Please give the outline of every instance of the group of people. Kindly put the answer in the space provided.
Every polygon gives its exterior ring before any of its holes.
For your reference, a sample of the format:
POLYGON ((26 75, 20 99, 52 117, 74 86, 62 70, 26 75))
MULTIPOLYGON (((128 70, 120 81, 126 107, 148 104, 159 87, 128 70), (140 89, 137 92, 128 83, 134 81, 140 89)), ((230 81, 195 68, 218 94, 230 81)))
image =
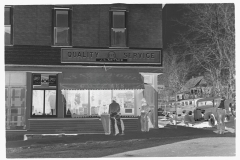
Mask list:
MULTIPOLYGON (((111 104, 109 106, 109 110, 110 118, 112 126, 112 133, 115 134, 124 135, 124 128, 123 130, 124 125, 122 120, 120 118, 120 105, 115 101, 117 100, 113 100, 111 104)), ((148 132, 150 128, 153 128, 153 124, 150 118, 151 113, 152 111, 151 109, 146 102, 146 99, 144 102, 144 97, 142 101, 141 118, 141 131, 146 132, 148 132)), ((222 97, 219 105, 217 109, 216 110, 217 130, 217 133, 220 134, 224 134, 225 128, 225 118, 226 114, 225 101, 225 97, 222 97)), ((193 126, 195 122, 192 110, 187 112, 185 110, 183 113, 183 123, 187 126, 189 126, 191 124, 193 126)), ((175 126, 177 117, 176 113, 171 114, 173 115, 168 115, 170 116, 170 120, 175 126)))
MULTIPOLYGON (((111 131, 112 135, 124 135, 124 126, 123 122, 120 117, 120 105, 116 102, 115 98, 109 106, 109 110, 111 125, 111 131)), ((149 128, 153 128, 152 115, 152 109, 147 103, 145 99, 145 98, 142 99, 141 114, 141 131, 143 132, 147 132, 151 129, 149 128)))
MULTIPOLYGON (((219 105, 217 109, 216 110, 216 118, 215 116, 217 123, 217 133, 220 134, 224 134, 225 128, 225 122, 226 112, 225 101, 225 97, 222 97, 219 105)), ((191 111, 183 111, 182 122, 183 122, 185 126, 190 126, 190 123, 193 127, 195 123, 193 112, 191 111)), ((171 125, 172 124, 176 125, 177 117, 175 116, 177 116, 175 112, 174 112, 171 114, 166 115, 170 118, 171 125)))

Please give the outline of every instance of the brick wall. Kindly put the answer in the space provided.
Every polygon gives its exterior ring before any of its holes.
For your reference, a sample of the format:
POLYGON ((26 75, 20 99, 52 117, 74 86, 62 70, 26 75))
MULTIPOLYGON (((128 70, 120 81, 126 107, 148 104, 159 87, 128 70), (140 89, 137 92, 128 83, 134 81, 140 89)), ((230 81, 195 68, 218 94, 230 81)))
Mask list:
POLYGON ((14 37, 14 45, 51 45, 52 31, 52 27, 51 29, 52 23, 52 13, 51 6, 46 6, 30 5, 28 6, 22 5, 18 6, 14 6, 13 13, 14 17, 13 24, 14 29, 13 33, 14 37))
MULTIPOLYGON (((144 5, 134 4, 130 5, 122 4, 112 4, 110 5, 104 4, 100 5, 73 5, 72 30, 72 45, 82 47, 99 47, 108 48, 110 42, 109 37, 109 11, 110 7, 124 7, 129 10, 128 15, 127 23, 128 27, 128 46, 131 48, 162 48, 162 10, 160 4, 150 4, 144 5)), ((40 45, 51 46, 52 42, 52 5, 21 5, 19 6, 14 6, 13 13, 14 11, 14 45, 40 45)))
POLYGON ((161 5, 130 5, 129 7, 128 22, 128 29, 129 47, 135 48, 162 48, 162 12, 161 5))

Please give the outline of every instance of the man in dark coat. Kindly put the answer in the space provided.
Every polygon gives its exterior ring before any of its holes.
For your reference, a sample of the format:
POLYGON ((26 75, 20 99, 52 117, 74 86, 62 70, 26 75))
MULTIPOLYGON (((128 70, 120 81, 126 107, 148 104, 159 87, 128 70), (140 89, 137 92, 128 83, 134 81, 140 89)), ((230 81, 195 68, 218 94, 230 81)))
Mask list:
POLYGON ((222 134, 224 134, 225 128, 225 124, 224 120, 225 120, 226 111, 224 101, 225 103, 225 97, 222 97, 220 102, 219 107, 218 106, 216 113, 217 111, 217 133, 222 134))
POLYGON ((120 117, 119 112, 120 114, 120 105, 114 100, 112 100, 112 102, 109 106, 109 112, 111 121, 112 129, 113 132, 111 133, 115 134, 115 121, 116 119, 118 130, 119 128, 119 135, 124 135, 122 131, 120 117))

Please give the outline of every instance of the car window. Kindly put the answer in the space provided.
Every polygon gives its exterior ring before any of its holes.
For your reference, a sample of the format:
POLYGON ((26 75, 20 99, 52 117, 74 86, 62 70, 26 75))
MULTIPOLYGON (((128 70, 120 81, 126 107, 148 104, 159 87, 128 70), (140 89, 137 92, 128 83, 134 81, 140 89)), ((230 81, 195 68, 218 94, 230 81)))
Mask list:
POLYGON ((213 105, 213 101, 206 101, 206 105, 213 105))
POLYGON ((202 106, 205 105, 205 102, 198 102, 198 106, 202 106))
POLYGON ((189 101, 189 105, 192 105, 192 101, 189 101))

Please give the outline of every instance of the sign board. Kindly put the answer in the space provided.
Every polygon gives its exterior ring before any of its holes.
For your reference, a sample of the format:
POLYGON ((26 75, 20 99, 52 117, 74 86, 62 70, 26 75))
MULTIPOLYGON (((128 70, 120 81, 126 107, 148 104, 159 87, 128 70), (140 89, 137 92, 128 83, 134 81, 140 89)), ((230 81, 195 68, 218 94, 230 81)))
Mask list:
POLYGON ((62 48, 61 51, 61 63, 105 63, 109 64, 113 63, 126 64, 126 63, 131 64, 147 64, 145 63, 152 64, 162 64, 161 54, 161 50, 145 50, 125 49, 93 49, 73 48, 62 48))
POLYGON ((33 86, 40 86, 44 87, 45 85, 45 87, 52 86, 57 86, 57 75, 43 74, 35 74, 34 72, 32 80, 33 86))

